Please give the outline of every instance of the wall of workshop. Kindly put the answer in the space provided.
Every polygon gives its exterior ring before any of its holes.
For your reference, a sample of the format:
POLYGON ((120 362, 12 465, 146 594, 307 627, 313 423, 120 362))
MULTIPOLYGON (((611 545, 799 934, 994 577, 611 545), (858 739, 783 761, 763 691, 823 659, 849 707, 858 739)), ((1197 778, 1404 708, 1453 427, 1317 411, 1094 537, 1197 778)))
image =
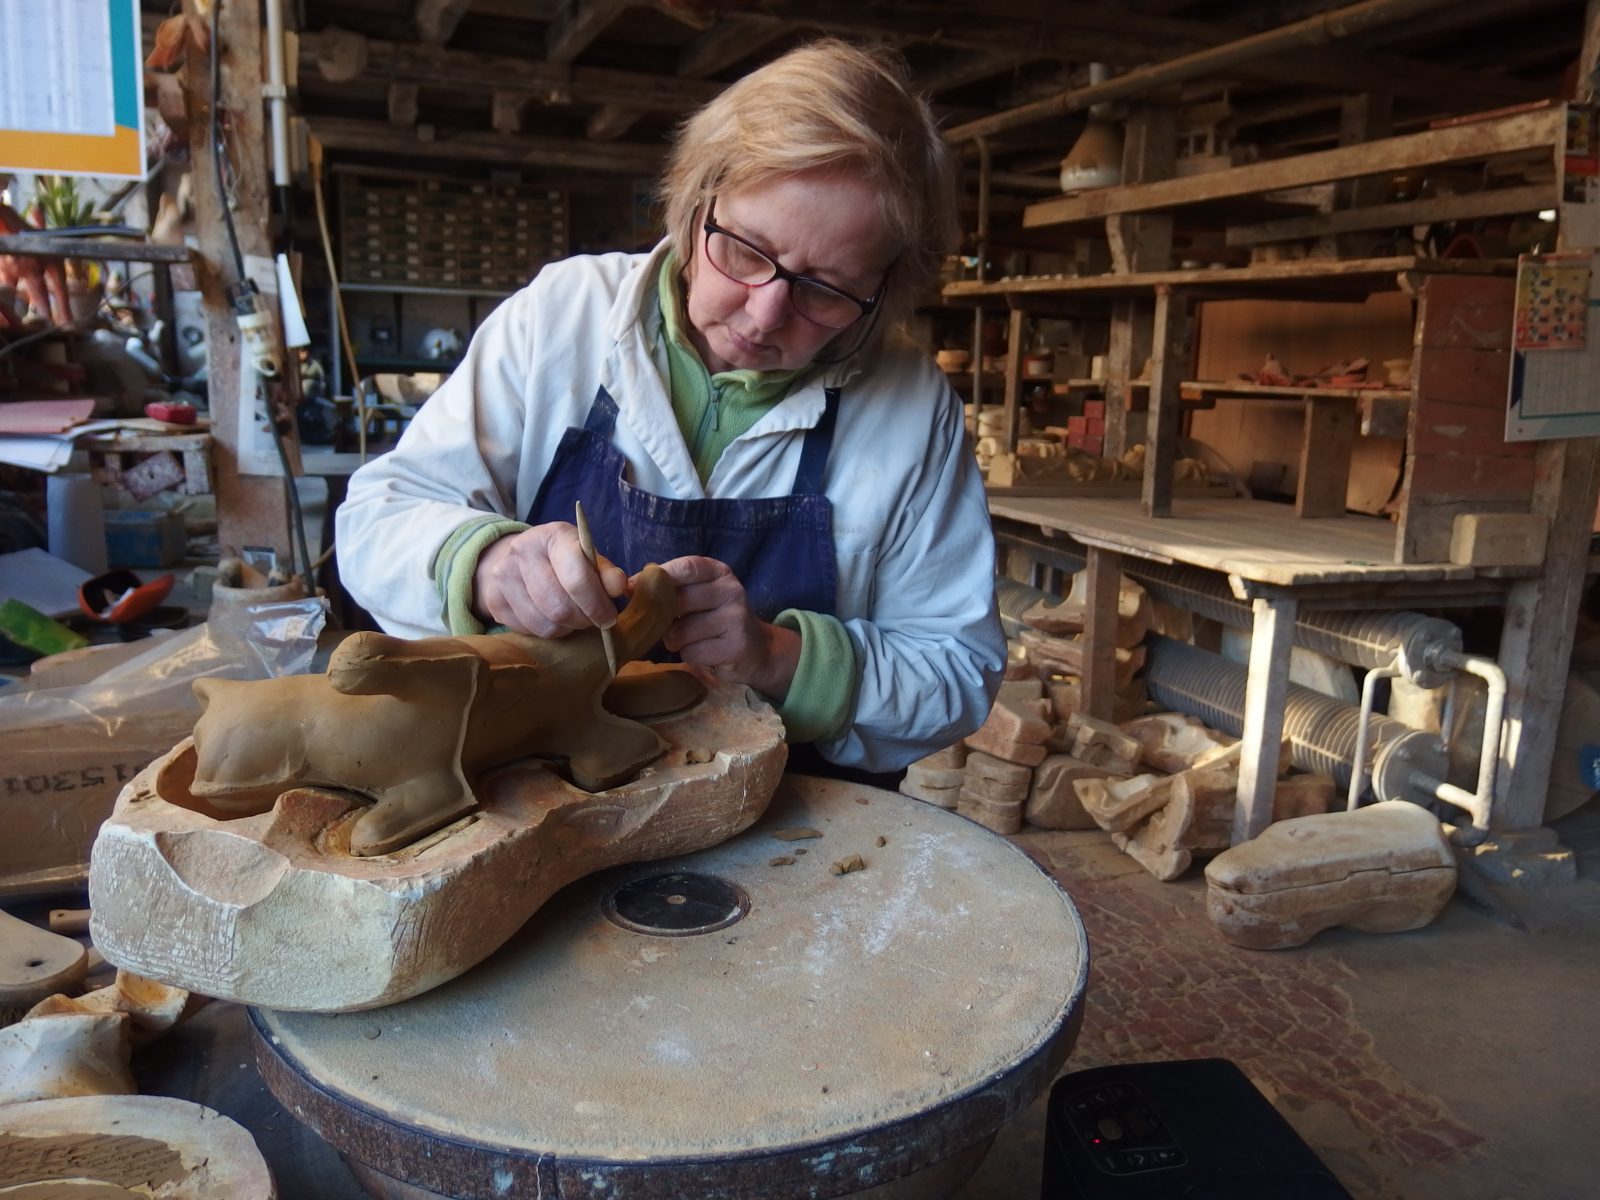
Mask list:
MULTIPOLYGON (((1195 378, 1220 382, 1256 373, 1270 352, 1290 373, 1314 374, 1339 361, 1367 357, 1371 381, 1383 380, 1385 359, 1411 359, 1414 315, 1412 298, 1400 293, 1378 293, 1361 303, 1253 301, 1215 301, 1200 306, 1195 378)), ((1293 497, 1298 481, 1298 464, 1303 425, 1303 406, 1297 402, 1220 401, 1214 409, 1193 411, 1188 432, 1223 455, 1241 478, 1271 483, 1270 494, 1293 497)), ((1346 504, 1354 511, 1380 513, 1399 483, 1403 467, 1404 439, 1357 437, 1346 504)))

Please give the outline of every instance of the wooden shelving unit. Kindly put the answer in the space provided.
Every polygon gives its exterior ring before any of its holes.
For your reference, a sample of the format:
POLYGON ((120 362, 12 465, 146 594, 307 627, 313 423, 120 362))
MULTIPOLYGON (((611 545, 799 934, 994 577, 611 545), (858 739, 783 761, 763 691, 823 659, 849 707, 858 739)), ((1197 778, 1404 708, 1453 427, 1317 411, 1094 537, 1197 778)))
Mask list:
MULTIPOLYGON (((1172 268, 1174 225, 1191 213, 1211 223, 1235 201, 1441 163, 1549 160, 1522 185, 1451 205, 1451 211, 1514 212, 1549 206, 1560 195, 1568 114, 1564 104, 1543 104, 1418 132, 1178 179, 1157 110, 1137 112, 1128 126, 1123 186, 1035 203, 1024 211, 1024 229, 1075 237, 1104 230, 1114 270, 1091 276, 1028 276, 946 285, 945 304, 1007 309, 1010 327, 1006 396, 1008 442, 1015 447, 1022 347, 1031 315, 1060 312, 1063 299, 1100 306, 1111 328, 1106 379, 1091 382, 1105 394, 1106 455, 1119 455, 1131 441, 1128 421, 1137 389, 1147 387, 1145 475, 1140 499, 990 497, 991 515, 1072 542, 1087 559, 1091 594, 1115 596, 1095 581, 1118 572, 1121 555, 1201 567, 1227 576, 1235 595, 1252 601, 1256 611, 1235 830, 1252 837, 1268 821, 1292 628, 1300 605, 1390 608, 1454 599, 1538 611, 1576 584, 1558 560, 1499 568, 1450 561, 1452 524, 1462 513, 1553 513, 1551 488, 1541 489, 1534 445, 1503 440, 1504 402, 1511 357, 1514 263, 1505 260, 1331 256, 1191 269, 1172 268), (1278 387, 1195 379, 1190 346, 1196 305, 1215 299, 1269 299, 1344 302, 1398 289, 1416 300, 1409 388, 1278 387), (1305 409, 1295 505, 1173 496, 1173 463, 1183 403, 1294 402, 1305 409), (1361 432, 1405 438, 1404 472, 1393 519, 1345 515, 1345 495, 1353 442, 1361 432)), ((1277 228, 1330 239, 1339 232, 1428 219, 1420 207, 1389 204, 1263 219, 1257 209, 1242 215, 1253 224, 1228 242, 1255 245, 1277 228)), ((1083 691, 1090 713, 1108 717, 1112 694, 1107 637, 1115 625, 1114 611, 1090 616, 1083 691)), ((1515 756, 1496 788, 1497 802, 1511 803, 1520 778, 1538 779, 1549 764, 1535 754, 1515 756)), ((1536 664, 1518 662, 1518 620, 1508 619, 1506 666, 1514 690, 1532 688, 1536 664)), ((1525 719, 1550 719, 1528 692, 1525 719)))

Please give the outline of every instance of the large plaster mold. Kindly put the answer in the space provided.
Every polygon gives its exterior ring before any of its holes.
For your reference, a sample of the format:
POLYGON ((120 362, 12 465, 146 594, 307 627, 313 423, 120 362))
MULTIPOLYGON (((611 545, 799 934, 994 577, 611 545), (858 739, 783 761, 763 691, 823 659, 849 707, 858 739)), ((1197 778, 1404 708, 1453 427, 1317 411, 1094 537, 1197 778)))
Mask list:
POLYGON ((205 995, 278 1009, 329 1012, 359 1010, 406 1000, 458 975, 491 954, 557 890, 581 876, 621 863, 678 855, 712 846, 747 828, 766 809, 787 757, 782 722, 770 707, 742 685, 716 685, 689 711, 648 723, 668 749, 632 782, 593 794, 576 788, 535 760, 520 760, 480 780, 477 809, 436 833, 391 854, 360 858, 349 853, 349 835, 365 806, 345 795, 311 788, 289 790, 265 813, 232 819, 187 791, 196 766, 192 738, 151 764, 122 791, 94 846, 90 877, 91 935, 106 959, 124 969, 205 995))

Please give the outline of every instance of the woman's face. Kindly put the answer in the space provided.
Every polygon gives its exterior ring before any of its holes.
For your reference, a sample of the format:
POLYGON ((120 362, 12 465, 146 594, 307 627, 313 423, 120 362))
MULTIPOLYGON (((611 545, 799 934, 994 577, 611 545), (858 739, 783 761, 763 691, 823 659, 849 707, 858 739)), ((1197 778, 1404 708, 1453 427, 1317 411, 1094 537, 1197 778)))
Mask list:
MULTIPOLYGON (((715 197, 715 224, 751 244, 791 273, 814 277, 857 298, 872 298, 878 291, 895 253, 873 187, 853 176, 818 171, 780 178, 715 197)), ((779 370, 805 367, 841 331, 815 323, 795 310, 790 301, 791 284, 779 278, 756 288, 733 281, 707 261, 703 212, 697 220, 695 250, 688 274, 688 336, 712 373, 735 369, 779 370)))

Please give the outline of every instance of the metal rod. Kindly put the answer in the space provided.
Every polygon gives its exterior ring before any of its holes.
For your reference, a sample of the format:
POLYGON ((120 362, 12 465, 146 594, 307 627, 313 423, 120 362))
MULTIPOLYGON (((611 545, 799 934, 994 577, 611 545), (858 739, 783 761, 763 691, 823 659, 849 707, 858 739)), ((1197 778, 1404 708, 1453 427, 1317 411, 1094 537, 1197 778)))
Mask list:
POLYGON ((1352 755, 1351 776, 1347 794, 1347 809, 1352 811, 1359 807, 1361 797, 1367 785, 1367 763, 1372 739, 1370 721, 1375 703, 1376 685, 1379 679, 1399 677, 1400 672, 1392 667, 1378 667, 1368 671, 1363 680, 1359 716, 1359 724, 1356 745, 1352 755))

